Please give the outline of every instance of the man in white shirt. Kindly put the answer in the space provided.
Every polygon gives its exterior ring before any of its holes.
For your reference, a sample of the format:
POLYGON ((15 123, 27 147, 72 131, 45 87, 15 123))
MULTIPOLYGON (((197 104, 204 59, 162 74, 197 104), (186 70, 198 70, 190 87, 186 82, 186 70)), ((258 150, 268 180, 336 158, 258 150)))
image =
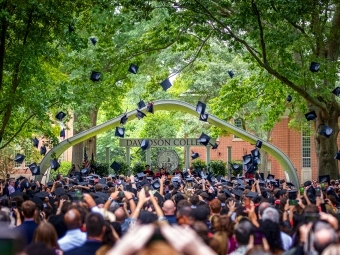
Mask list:
POLYGON ((81 217, 79 211, 75 209, 70 209, 64 216, 64 221, 67 228, 68 229, 64 237, 60 238, 58 242, 60 249, 66 252, 74 248, 82 246, 86 241, 87 238, 86 233, 81 231, 82 224, 81 217))
POLYGON ((14 189, 15 183, 15 182, 12 178, 9 182, 9 184, 7 188, 8 188, 8 193, 9 195, 15 192, 15 187, 14 189))

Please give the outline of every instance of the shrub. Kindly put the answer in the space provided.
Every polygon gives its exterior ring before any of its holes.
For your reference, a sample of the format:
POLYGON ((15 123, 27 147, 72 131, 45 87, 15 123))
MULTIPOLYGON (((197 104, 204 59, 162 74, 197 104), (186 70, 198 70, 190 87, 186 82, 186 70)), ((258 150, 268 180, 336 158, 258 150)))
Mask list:
POLYGON ((196 159, 191 162, 193 163, 191 163, 195 171, 201 171, 202 169, 207 167, 206 163, 202 160, 200 159, 196 159))
POLYGON ((51 181, 55 180, 57 174, 59 173, 66 177, 71 168, 72 164, 72 163, 67 161, 63 161, 60 163, 60 167, 56 170, 52 170, 51 168, 50 177, 49 175, 49 180, 51 181))
POLYGON ((209 164, 210 171, 214 173, 214 175, 226 176, 227 173, 226 162, 225 162, 221 160, 212 160, 209 164))

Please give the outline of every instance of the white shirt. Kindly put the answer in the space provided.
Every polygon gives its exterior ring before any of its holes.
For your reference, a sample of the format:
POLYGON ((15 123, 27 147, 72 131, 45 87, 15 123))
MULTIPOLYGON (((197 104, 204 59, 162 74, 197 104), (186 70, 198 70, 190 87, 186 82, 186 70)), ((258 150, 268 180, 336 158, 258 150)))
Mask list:
POLYGON ((87 239, 87 234, 79 229, 71 229, 73 230, 68 230, 65 235, 65 236, 58 240, 59 248, 65 252, 66 252, 74 248, 82 246, 86 241, 87 239))
POLYGON ((281 239, 283 248, 286 252, 287 251, 292 247, 292 237, 287 234, 283 232, 280 232, 281 239))

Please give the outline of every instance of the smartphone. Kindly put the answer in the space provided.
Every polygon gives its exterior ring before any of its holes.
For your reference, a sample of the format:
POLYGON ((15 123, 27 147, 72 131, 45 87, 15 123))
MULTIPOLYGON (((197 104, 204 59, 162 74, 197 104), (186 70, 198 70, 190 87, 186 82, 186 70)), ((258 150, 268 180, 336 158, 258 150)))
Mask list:
POLYGON ((12 210, 16 209, 17 207, 17 202, 15 201, 11 201, 11 206, 12 210))
POLYGON ((304 187, 300 187, 299 192, 300 190, 300 195, 304 195, 304 187))
POLYGON ((325 183, 321 183, 320 185, 322 190, 323 189, 325 188, 325 183))
POLYGON ((150 196, 149 192, 150 190, 150 186, 149 185, 145 185, 144 188, 144 190, 147 198, 148 197, 150 196))
POLYGON ((124 199, 124 195, 125 196, 123 191, 119 191, 118 196, 118 197, 122 199, 123 197, 124 199))
POLYGON ((319 220, 320 216, 318 213, 306 213, 303 215, 305 224, 312 223, 313 223, 319 220))
POLYGON ((321 196, 321 192, 320 188, 315 188, 315 192, 316 196, 321 196))
POLYGON ((289 201, 289 205, 297 205, 298 204, 298 200, 294 199, 290 199, 289 201))
POLYGON ((254 233, 254 245, 262 245, 263 234, 262 233, 260 230, 256 230, 254 233))

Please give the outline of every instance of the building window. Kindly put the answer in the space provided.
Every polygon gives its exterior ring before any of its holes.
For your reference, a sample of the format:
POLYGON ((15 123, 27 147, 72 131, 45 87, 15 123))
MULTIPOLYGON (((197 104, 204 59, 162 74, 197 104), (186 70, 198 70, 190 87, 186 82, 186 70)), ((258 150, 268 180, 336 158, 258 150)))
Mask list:
POLYGON ((59 162, 61 162, 65 161, 65 152, 63 153, 59 156, 59 162))
MULTIPOLYGON (((239 128, 243 129, 242 120, 240 119, 235 119, 234 121, 234 125, 238 128, 239 128)), ((240 138, 238 136, 234 135, 234 138, 240 138)))
POLYGON ((302 167, 309 168, 311 167, 311 136, 310 129, 303 129, 302 132, 302 167))
POLYGON ((32 152, 31 148, 26 147, 25 150, 25 156, 26 156, 24 161, 25 167, 29 167, 30 164, 33 163, 31 159, 32 153, 32 152))

